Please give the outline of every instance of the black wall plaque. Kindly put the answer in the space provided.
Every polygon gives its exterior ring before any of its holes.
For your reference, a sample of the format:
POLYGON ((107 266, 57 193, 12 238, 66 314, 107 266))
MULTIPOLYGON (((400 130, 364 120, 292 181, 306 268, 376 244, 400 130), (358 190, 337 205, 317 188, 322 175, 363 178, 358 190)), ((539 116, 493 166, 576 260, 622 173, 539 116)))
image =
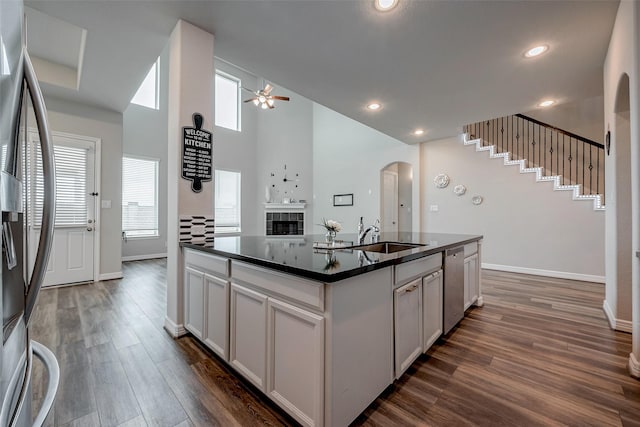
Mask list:
POLYGON ((191 186, 192 191, 197 193, 202 191, 202 182, 212 181, 212 133, 202 129, 203 119, 202 115, 198 113, 193 113, 193 119, 194 127, 183 127, 182 173, 183 178, 192 181, 191 186))

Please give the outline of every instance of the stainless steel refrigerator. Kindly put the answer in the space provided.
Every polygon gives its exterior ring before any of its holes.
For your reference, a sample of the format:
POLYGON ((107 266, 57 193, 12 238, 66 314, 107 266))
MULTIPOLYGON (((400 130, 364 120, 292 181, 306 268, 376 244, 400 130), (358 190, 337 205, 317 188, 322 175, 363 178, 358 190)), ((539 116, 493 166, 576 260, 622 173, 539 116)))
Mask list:
POLYGON ((55 206, 55 178, 52 146, 43 99, 24 43, 24 14, 22 0, 0 0, 0 187, 2 266, 0 281, 0 311, 3 323, 2 345, 0 351, 0 427, 42 425, 53 404, 59 380, 58 364, 52 352, 42 345, 30 339, 29 324, 46 270, 53 233, 53 225, 55 206), (44 203, 41 224, 41 231, 36 258, 32 271, 28 271, 25 221, 34 221, 25 203, 24 164, 27 122, 27 108, 32 108, 40 137, 43 160, 44 203), (45 396, 40 408, 32 408, 31 383, 34 355, 42 360, 48 374, 45 396))

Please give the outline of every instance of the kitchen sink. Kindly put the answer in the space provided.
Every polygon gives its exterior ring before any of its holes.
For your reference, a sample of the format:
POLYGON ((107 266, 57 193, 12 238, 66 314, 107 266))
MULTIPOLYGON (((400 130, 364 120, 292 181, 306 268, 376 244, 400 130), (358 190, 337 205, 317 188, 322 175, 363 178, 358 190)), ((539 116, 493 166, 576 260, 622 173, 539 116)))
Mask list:
POLYGON ((427 245, 421 244, 406 243, 394 242, 381 242, 372 244, 355 246, 348 248, 351 249, 372 252, 383 253, 388 254, 416 248, 421 247, 427 245))

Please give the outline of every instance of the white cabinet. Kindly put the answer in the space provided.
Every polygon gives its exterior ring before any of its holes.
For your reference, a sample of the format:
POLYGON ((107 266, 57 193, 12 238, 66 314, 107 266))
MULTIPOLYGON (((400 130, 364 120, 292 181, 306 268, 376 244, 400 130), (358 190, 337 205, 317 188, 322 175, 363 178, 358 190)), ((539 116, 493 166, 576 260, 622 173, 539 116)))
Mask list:
POLYGON ((263 294, 232 283, 230 295, 230 363, 242 374, 261 390, 265 392, 266 376, 266 344, 267 296, 263 294))
POLYGON ((229 281, 208 274, 204 274, 204 280, 206 300, 205 312, 206 326, 203 337, 205 344, 226 361, 229 360, 229 349, 228 345, 229 339, 229 281))
POLYGON ((204 273, 186 266, 184 278, 185 300, 185 328, 191 332, 195 336, 202 340, 203 335, 205 311, 204 302, 205 287, 204 282, 204 273))
POLYGON ((423 347, 422 314, 422 279, 418 278, 394 290, 394 319, 395 341, 395 372, 396 378, 399 378, 410 365, 419 357, 422 352, 423 347))
POLYGON ((479 286, 479 270, 478 255, 477 253, 464 259, 464 300, 465 302, 464 307, 465 311, 468 308, 478 300, 479 286))
POLYGON ((442 269, 423 278, 423 333, 424 337, 423 342, 423 352, 426 352, 440 336, 443 330, 443 278, 442 269))
POLYGON ((229 361, 236 369, 292 416, 303 425, 318 426, 323 424, 324 404, 324 318, 318 315, 244 286, 232 282, 230 294, 230 318, 229 361))
POLYGON ((324 321, 323 317, 269 297, 268 301, 267 384, 267 392, 272 399, 303 425, 316 426, 323 426, 324 402, 324 321))

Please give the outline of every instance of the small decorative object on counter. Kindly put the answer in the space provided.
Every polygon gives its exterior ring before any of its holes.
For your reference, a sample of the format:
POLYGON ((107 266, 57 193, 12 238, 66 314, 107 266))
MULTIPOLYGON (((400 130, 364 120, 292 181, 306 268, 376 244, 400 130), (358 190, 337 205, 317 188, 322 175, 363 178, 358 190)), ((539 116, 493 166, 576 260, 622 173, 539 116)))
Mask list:
POLYGON ((323 218, 321 225, 326 229, 326 233, 325 238, 326 242, 332 244, 334 243, 337 232, 341 231, 342 227, 340 223, 336 221, 332 220, 328 220, 323 218))
POLYGON ((472 202, 474 205, 478 205, 482 204, 483 200, 483 197, 478 195, 472 198, 472 202))
POLYGON ((443 173, 442 174, 438 174, 434 179, 435 186, 440 189, 445 188, 447 187, 450 181, 450 179, 448 175, 443 173))
POLYGON ((330 250, 325 255, 326 264, 324 268, 325 273, 326 272, 332 272, 336 270, 340 267, 340 262, 337 260, 335 252, 336 251, 330 250))
POLYGON ((460 184, 458 185, 456 185, 453 190, 456 195, 461 196, 465 194, 466 192, 466 188, 464 185, 460 184))

